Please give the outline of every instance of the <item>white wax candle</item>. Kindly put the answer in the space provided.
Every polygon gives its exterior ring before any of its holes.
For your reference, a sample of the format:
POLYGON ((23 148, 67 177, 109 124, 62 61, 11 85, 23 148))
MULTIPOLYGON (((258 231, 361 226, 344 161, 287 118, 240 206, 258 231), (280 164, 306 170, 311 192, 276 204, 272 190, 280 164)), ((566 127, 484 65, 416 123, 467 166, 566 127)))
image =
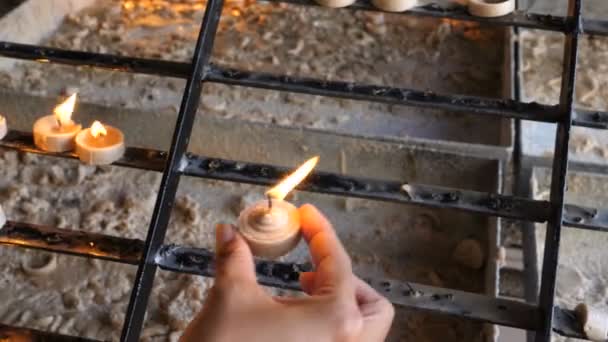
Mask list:
POLYGON ((76 94, 74 94, 65 101, 56 107, 54 111, 54 115, 45 116, 39 119, 34 123, 33 130, 34 142, 37 147, 45 151, 54 152, 66 152, 74 149, 74 139, 82 127, 74 123, 71 119, 76 100, 76 94))
POLYGON ((124 137, 123 133, 118 129, 111 126, 103 125, 96 120, 91 127, 83 130, 75 137, 76 153, 81 161, 88 164, 99 165, 111 164, 121 158, 125 152, 124 137))
POLYGON ((482 17, 498 17, 507 15, 511 13, 515 10, 515 0, 505 0, 498 2, 491 2, 488 0, 469 0, 468 5, 468 10, 470 14, 475 16, 482 17))
POLYGON ((346 7, 351 5, 356 1, 354 0, 315 0, 319 5, 327 7, 334 8, 346 7))
POLYGON ((6 119, 1 114, 0 116, 0 140, 4 138, 6 135, 8 131, 8 128, 6 119))
POLYGON ((257 202, 251 206, 244 209, 240 214, 238 220, 238 228, 241 234, 248 243, 254 255, 269 258, 277 258, 288 253, 291 250, 296 247, 301 238, 300 229, 300 218, 298 210, 295 206, 288 202, 282 200, 272 199, 272 205, 266 200, 257 202))
POLYGON ((75 136, 81 131, 82 126, 72 122, 66 125, 60 125, 55 116, 49 115, 39 119, 34 123, 33 130, 34 142, 37 147, 45 151, 52 152, 65 152, 73 150, 75 146, 74 141, 75 136))
POLYGON ((418 5, 418 0, 371 0, 372 4, 376 7, 385 11, 392 12, 402 12, 410 9, 418 5))

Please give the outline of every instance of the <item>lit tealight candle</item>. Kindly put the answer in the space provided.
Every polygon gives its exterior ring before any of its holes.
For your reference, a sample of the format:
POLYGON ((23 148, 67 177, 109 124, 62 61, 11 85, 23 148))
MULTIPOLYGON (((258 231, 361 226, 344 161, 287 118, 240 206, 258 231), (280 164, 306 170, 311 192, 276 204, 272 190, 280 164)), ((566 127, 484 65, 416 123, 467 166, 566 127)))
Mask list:
POLYGON ((390 12, 401 12, 409 10, 419 5, 418 0, 371 0, 372 4, 376 7, 382 10, 390 12))
POLYGON ((33 130, 34 142, 37 147, 45 151, 54 152, 66 152, 74 149, 74 137, 81 131, 82 126, 74 123, 71 119, 72 114, 74 110, 77 95, 73 94, 64 102, 57 106, 54 110, 54 115, 45 116, 39 119, 34 123, 33 130))
POLYGON ((99 121, 95 121, 90 127, 81 131, 75 138, 76 148, 76 153, 81 161, 88 164, 99 165, 111 164, 121 158, 125 152, 124 139, 123 133, 119 129, 106 125, 101 124, 99 121))
POLYGON ((3 139, 6 135, 8 131, 7 121, 6 120, 4 116, 0 115, 0 140, 3 139))
POLYGON ((240 214, 238 220, 238 229, 249 245, 254 255, 269 258, 276 258, 286 254, 298 244, 301 238, 299 213, 296 207, 283 199, 313 170, 319 158, 315 157, 306 162, 290 175, 266 193, 268 200, 259 201, 244 209, 240 214))
POLYGON ((318 4, 325 7, 336 8, 346 7, 351 5, 356 1, 354 0, 315 0, 318 4))

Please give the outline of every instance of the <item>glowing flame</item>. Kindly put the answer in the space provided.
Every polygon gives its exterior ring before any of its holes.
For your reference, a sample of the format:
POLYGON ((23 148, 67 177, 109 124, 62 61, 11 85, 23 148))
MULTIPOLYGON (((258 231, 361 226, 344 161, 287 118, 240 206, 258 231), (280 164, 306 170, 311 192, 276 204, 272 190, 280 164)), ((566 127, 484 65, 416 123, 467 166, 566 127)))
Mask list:
POLYGON ((98 121, 94 121, 90 128, 90 132, 93 137, 96 138, 101 135, 102 136, 103 136, 107 135, 107 131, 105 127, 98 121))
POLYGON ((55 107, 54 112, 55 117, 60 126, 65 126, 71 124, 71 117, 75 106, 77 94, 75 92, 67 99, 62 103, 55 107))
POLYGON ((132 1, 125 1, 127 2, 123 3, 123 8, 128 11, 128 10, 132 10, 135 6, 134 2, 132 1))
POLYGON ((275 186, 266 192, 266 195, 276 199, 283 199, 299 184, 303 181, 314 168, 319 161, 319 157, 317 156, 310 159, 303 164, 291 174, 275 186))

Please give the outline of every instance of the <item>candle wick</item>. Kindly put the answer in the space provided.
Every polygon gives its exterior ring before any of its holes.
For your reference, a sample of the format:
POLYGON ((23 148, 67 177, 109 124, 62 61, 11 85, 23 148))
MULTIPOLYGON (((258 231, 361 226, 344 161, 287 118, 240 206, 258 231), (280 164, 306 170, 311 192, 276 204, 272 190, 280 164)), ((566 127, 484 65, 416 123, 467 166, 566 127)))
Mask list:
POLYGON ((270 195, 267 195, 268 202, 268 206, 269 212, 272 208, 272 199, 270 195))
POLYGON ((56 118, 56 121, 59 128, 62 128, 62 123, 60 119, 56 118))

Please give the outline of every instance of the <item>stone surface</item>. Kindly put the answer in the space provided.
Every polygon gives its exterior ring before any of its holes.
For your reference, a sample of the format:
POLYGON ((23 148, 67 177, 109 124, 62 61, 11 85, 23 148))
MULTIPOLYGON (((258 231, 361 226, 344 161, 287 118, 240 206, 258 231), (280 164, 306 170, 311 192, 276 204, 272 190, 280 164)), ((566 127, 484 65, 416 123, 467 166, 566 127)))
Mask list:
MULTIPOLYGON (((26 0, 0 18, 0 41, 4 41, 27 44, 36 44, 40 42, 58 28, 65 16, 79 11, 95 2, 95 0, 26 0)), ((0 70, 4 69, 8 69, 14 64, 15 60, 0 57, 0 70)))

